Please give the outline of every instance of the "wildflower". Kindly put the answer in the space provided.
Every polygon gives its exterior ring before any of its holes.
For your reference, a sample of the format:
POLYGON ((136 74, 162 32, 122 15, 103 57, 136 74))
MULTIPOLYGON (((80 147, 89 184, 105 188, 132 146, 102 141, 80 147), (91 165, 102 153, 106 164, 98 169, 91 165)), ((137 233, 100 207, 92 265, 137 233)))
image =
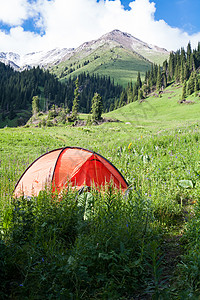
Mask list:
POLYGON ((132 141, 128 146, 128 150, 130 150, 132 145, 132 141))

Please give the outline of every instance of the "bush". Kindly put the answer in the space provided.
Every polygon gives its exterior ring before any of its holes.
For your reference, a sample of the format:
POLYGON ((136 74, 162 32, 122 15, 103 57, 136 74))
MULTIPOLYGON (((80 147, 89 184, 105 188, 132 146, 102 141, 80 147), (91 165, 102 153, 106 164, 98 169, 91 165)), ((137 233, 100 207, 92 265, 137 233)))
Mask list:
POLYGON ((54 125, 52 121, 48 120, 46 122, 46 126, 49 127, 53 127, 54 125))

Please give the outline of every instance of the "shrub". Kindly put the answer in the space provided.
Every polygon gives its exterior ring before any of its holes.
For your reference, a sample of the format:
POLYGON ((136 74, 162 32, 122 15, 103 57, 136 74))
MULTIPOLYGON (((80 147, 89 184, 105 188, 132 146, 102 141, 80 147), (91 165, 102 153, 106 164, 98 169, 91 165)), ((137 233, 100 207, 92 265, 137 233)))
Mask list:
MULTIPOLYGON (((59 299, 63 297, 69 299, 75 298, 81 299, 83 294, 85 298, 95 297, 99 299, 110 298, 114 299, 126 295, 128 291, 134 293, 146 284, 146 278, 150 272, 145 260, 147 256, 148 246, 155 232, 151 203, 147 201, 138 193, 131 192, 126 199, 122 194, 109 188, 104 194, 94 190, 80 196, 75 192, 69 191, 60 198, 45 191, 40 193, 38 197, 29 199, 23 198, 14 201, 12 205, 8 231, 5 236, 6 244, 10 250, 1 252, 3 256, 8 255, 7 261, 12 259, 12 266, 18 271, 9 275, 8 281, 12 283, 10 294, 15 298, 22 298, 27 296, 32 299, 39 298, 50 298, 59 299)), ((3 278, 2 285, 7 284, 3 278)))

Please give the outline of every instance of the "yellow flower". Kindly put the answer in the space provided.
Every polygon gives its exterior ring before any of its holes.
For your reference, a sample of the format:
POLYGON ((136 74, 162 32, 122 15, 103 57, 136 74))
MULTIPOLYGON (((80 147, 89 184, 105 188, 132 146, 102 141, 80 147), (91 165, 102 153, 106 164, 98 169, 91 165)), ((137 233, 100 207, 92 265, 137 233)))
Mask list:
POLYGON ((130 150, 132 145, 132 141, 128 146, 129 151, 130 150))

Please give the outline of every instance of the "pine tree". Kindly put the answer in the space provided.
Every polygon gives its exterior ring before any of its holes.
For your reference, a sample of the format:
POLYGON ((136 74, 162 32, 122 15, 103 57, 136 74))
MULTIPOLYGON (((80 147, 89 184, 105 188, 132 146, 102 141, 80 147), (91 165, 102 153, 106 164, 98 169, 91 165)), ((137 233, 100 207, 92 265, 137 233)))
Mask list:
POLYGON ((174 74, 175 80, 176 82, 180 82, 180 68, 179 64, 176 64, 175 69, 175 73, 174 74))
POLYGON ((167 77, 165 72, 163 72, 163 77, 162 75, 163 79, 163 87, 166 88, 167 86, 167 77))
POLYGON ((128 83, 127 92, 127 102, 129 103, 133 102, 133 89, 132 80, 131 83, 128 83))
POLYGON ((138 72, 136 84, 137 84, 138 88, 141 88, 142 87, 142 83, 141 79, 140 72, 138 72))
POLYGON ((186 63, 184 66, 184 79, 187 80, 189 79, 190 75, 189 67, 186 63))
POLYGON ((79 85, 78 76, 75 82, 74 98, 73 102, 72 111, 71 120, 73 121, 77 120, 78 115, 79 103, 79 85))
POLYGON ((193 53, 191 53, 190 58, 189 67, 190 71, 195 71, 196 69, 194 57, 193 53))
POLYGON ((194 88, 195 96, 199 95, 198 94, 198 91, 199 89, 197 75, 195 71, 194 78, 195 84, 194 88))
POLYGON ((182 92, 182 96, 181 98, 183 101, 186 97, 186 91, 187 83, 185 79, 183 86, 182 92))
POLYGON ((143 91, 144 90, 140 89, 138 91, 138 100, 144 99, 143 98, 143 91))
POLYGON ((162 80, 161 75, 160 66, 158 67, 157 78, 156 83, 156 87, 158 91, 161 89, 162 85, 162 80))
POLYGON ((127 104, 127 93, 124 91, 123 90, 120 97, 119 106, 120 107, 121 107, 127 104))
POLYGON ((190 41, 187 46, 187 65, 190 66, 190 58, 192 53, 190 41))
POLYGON ((32 114, 35 115, 39 112, 39 97, 38 96, 34 96, 32 99, 32 114))
POLYGON ((168 71, 169 69, 168 76, 168 82, 169 82, 173 79, 174 75, 175 67, 174 54, 172 51, 170 54, 169 60, 168 71))
POLYGON ((92 119, 93 121, 97 121, 101 120, 102 117, 101 117, 103 110, 102 98, 101 97, 98 93, 95 93, 93 98, 92 101, 92 105, 91 109, 92 119))
POLYGON ((190 95, 194 92, 195 86, 194 72, 193 74, 192 72, 188 81, 187 90, 187 94, 190 95))
POLYGON ((180 75, 180 79, 181 83, 184 83, 185 79, 185 74, 184 69, 185 63, 181 62, 180 75))

